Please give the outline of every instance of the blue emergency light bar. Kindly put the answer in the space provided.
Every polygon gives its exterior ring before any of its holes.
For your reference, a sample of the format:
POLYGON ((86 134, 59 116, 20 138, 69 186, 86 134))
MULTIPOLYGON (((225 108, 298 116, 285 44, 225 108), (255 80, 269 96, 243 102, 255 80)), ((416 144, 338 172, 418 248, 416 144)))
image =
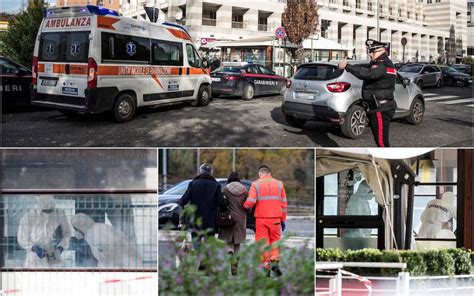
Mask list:
POLYGON ((45 17, 49 18, 60 17, 71 17, 79 15, 97 15, 106 16, 104 15, 120 16, 119 12, 104 7, 92 5, 87 5, 85 6, 79 6, 63 7, 48 9, 45 12, 45 17))
POLYGON ((87 8, 91 14, 100 15, 108 15, 119 16, 119 13, 115 11, 104 7, 91 5, 86 5, 87 8))

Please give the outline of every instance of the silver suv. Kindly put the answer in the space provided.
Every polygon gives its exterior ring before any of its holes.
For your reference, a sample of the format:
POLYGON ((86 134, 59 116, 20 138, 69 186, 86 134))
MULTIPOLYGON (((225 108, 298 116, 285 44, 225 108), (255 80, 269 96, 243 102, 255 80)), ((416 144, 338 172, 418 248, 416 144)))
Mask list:
MULTIPOLYGON (((346 71, 337 68, 338 60, 329 62, 319 62, 303 64, 299 67, 294 76, 288 81, 286 90, 283 95, 282 110, 289 125, 301 128, 308 121, 324 121, 340 125, 342 134, 349 138, 356 138, 362 135, 368 123, 365 112, 361 105, 361 93, 362 81, 346 71)), ((410 123, 416 125, 422 122, 425 110, 425 104, 421 89, 415 84, 411 83, 409 79, 404 79, 398 74, 394 96, 398 107, 394 118, 404 117, 410 123)), ((349 61, 350 64, 368 65, 368 61, 349 61)))

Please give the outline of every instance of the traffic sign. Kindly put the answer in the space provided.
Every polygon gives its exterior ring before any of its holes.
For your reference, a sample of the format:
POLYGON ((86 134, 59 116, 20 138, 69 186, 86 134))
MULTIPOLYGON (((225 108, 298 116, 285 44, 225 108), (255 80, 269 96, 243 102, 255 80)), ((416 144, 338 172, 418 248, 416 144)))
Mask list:
POLYGON ((401 45, 404 46, 407 44, 407 38, 406 37, 402 37, 401 40, 401 45))
POLYGON ((284 28, 282 27, 278 27, 275 31, 275 37, 279 39, 282 39, 286 36, 286 32, 284 28))

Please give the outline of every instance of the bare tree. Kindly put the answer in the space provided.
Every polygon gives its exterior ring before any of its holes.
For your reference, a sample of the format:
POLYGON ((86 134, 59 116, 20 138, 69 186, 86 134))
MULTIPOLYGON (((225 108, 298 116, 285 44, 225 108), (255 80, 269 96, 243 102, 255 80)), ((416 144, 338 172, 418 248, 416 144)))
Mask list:
POLYGON ((299 59, 302 57, 304 51, 303 46, 303 41, 311 35, 315 33, 317 29, 319 16, 318 7, 315 0, 288 0, 287 5, 282 15, 282 24, 286 31, 289 40, 298 46, 296 53, 296 58, 299 59))

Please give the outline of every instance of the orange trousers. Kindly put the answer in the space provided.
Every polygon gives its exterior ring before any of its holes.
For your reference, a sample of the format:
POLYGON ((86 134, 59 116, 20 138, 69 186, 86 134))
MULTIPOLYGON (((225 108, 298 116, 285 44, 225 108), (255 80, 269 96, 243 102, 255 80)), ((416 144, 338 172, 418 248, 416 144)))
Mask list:
MULTIPOLYGON (((266 245, 271 245, 281 240, 281 218, 256 218, 256 232, 255 237, 256 241, 265 240, 266 245)), ((270 268, 270 261, 280 261, 279 248, 272 248, 272 251, 265 251, 261 257, 261 266, 267 269, 270 268)))

